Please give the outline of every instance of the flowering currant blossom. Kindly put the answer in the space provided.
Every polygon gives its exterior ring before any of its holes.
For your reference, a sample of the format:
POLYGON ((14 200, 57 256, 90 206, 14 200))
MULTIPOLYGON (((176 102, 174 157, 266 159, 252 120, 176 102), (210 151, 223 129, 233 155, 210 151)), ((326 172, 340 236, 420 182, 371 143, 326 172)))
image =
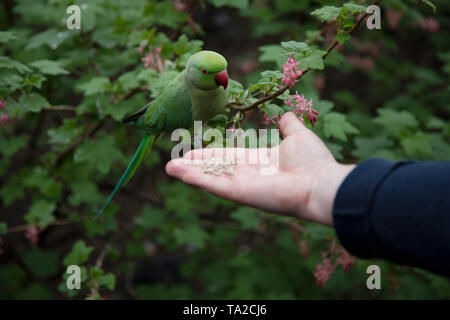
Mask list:
POLYGON ((0 123, 5 123, 7 122, 9 117, 7 117, 9 116, 5 114, 1 116, 0 119, 0 123))
POLYGON ((147 68, 152 68, 154 60, 154 59, 151 53, 150 53, 146 55, 140 60, 143 62, 144 62, 144 67, 147 68))
POLYGON ((296 62, 291 55, 283 66, 283 75, 282 82, 286 85, 291 89, 295 86, 297 80, 303 73, 298 68, 299 62, 296 62))
POLYGON ((41 229, 35 226, 28 226, 25 232, 25 236, 30 242, 33 247, 34 247, 38 244, 39 240, 39 235, 41 231, 41 229))
POLYGON ((263 115, 263 124, 265 124, 278 123, 281 117, 280 115, 275 116, 270 118, 270 116, 269 118, 265 112, 263 115))
POLYGON ((318 287, 324 287, 325 282, 329 280, 330 278, 330 274, 333 272, 334 268, 329 258, 324 257, 321 263, 317 264, 315 268, 314 276, 316 279, 316 283, 318 287))
POLYGON ((303 95, 299 95, 297 91, 296 91, 295 95, 290 95, 285 102, 286 106, 291 107, 293 112, 303 121, 303 116, 304 114, 310 121, 313 126, 317 120, 318 111, 312 108, 312 98, 308 101, 303 95))
POLYGON ((138 54, 141 55, 144 53, 145 48, 140 46, 141 47, 139 47, 135 49, 138 54))
POLYGON ((5 107, 7 103, 7 101, 5 100, 0 100, 0 110, 3 110, 5 107))

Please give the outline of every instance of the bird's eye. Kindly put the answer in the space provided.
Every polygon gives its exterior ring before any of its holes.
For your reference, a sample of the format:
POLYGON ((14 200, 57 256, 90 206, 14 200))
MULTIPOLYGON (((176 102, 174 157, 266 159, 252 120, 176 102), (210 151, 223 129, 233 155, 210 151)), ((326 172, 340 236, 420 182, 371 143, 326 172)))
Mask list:
POLYGON ((202 69, 202 73, 205 74, 209 73, 204 69, 202 69))

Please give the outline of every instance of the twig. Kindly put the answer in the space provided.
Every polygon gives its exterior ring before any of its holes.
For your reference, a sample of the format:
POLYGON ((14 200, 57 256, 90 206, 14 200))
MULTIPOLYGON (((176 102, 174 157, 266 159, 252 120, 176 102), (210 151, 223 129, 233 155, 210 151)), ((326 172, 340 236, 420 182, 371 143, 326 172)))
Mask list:
MULTIPOLYGON (((31 224, 25 224, 23 225, 16 226, 14 227, 8 228, 8 234, 11 233, 24 231, 28 229, 30 227, 35 225, 31 224)), ((63 220, 57 220, 50 223, 47 225, 49 226, 66 225, 74 223, 78 223, 77 222, 69 220, 70 219, 65 219, 63 220)))
MULTIPOLYGON (((233 104, 230 104, 227 106, 234 110, 246 112, 256 108, 260 105, 264 103, 272 100, 283 94, 290 87, 286 85, 281 88, 277 91, 270 95, 262 98, 248 106, 240 107, 233 104)), ((347 33, 352 34, 358 27, 364 19, 370 15, 369 13, 366 13, 360 17, 355 24, 347 33)), ((338 44, 338 43, 335 39, 325 52, 321 59, 325 59, 329 54, 338 44)), ((301 75, 296 78, 296 82, 297 81, 308 72, 312 69, 308 68, 303 71, 301 75)))
POLYGON ((142 92, 147 91, 149 87, 147 86, 144 86, 134 89, 127 93, 123 95, 118 97, 118 101, 126 100, 127 99, 133 96, 138 93, 142 92))
POLYGON ((46 107, 42 108, 43 110, 54 111, 65 111, 76 112, 76 108, 71 106, 59 105, 54 106, 46 107))

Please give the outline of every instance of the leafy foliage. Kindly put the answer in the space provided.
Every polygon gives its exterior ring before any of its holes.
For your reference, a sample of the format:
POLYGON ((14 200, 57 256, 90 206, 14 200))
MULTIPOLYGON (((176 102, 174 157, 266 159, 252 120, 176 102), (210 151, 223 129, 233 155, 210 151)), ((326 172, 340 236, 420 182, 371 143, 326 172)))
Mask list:
POLYGON ((145 299, 195 298, 202 299, 403 298, 448 298, 450 285, 447 280, 420 270, 405 269, 376 260, 383 270, 382 293, 373 293, 360 289, 366 280, 366 267, 375 261, 357 260, 348 275, 339 268, 321 290, 317 288, 313 274, 314 268, 336 237, 331 229, 291 218, 281 217, 223 200, 168 178, 163 172, 173 144, 168 138, 160 140, 140 171, 98 221, 92 218, 110 192, 139 141, 139 134, 123 127, 119 122, 157 96, 170 80, 183 70, 190 55, 205 48, 221 51, 229 61, 231 103, 249 106, 263 96, 274 94, 284 85, 282 69, 289 55, 299 63, 298 70, 307 71, 294 86, 278 97, 258 106, 257 112, 225 112, 208 124, 221 130, 231 126, 247 129, 262 126, 261 117, 276 118, 289 110, 286 101, 297 90, 320 113, 314 127, 305 117, 305 123, 320 136, 340 162, 354 162, 373 157, 392 159, 450 160, 450 140, 448 76, 450 72, 450 51, 447 32, 438 29, 448 25, 449 4, 444 1, 382 1, 382 31, 368 31, 362 22, 359 30, 350 36, 348 32, 371 1, 320 1, 298 1, 276 0, 264 1, 222 0, 192 1, 128 0, 44 1, 18 0, 12 8, 0 3, 0 106, 0 128, 0 199, 2 203, 0 227, 0 299, 39 299, 72 297, 92 299, 130 297, 145 299), (68 30, 63 22, 65 10, 69 4, 81 5, 81 30, 68 30), (80 265, 82 290, 69 290, 66 285, 68 265, 80 265), (323 57, 334 39, 340 43, 324 61, 323 57))

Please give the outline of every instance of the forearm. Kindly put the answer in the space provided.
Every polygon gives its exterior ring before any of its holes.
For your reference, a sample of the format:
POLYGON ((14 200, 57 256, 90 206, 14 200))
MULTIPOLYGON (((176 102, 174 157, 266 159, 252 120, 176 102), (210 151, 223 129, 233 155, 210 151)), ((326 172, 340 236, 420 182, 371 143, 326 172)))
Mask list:
POLYGON ((421 267, 445 275, 450 275, 450 163, 438 162, 394 162, 378 159, 372 159, 360 163, 346 178, 339 188, 335 199, 333 211, 333 219, 338 237, 346 249, 357 256, 364 258, 383 258, 397 263, 421 267))

